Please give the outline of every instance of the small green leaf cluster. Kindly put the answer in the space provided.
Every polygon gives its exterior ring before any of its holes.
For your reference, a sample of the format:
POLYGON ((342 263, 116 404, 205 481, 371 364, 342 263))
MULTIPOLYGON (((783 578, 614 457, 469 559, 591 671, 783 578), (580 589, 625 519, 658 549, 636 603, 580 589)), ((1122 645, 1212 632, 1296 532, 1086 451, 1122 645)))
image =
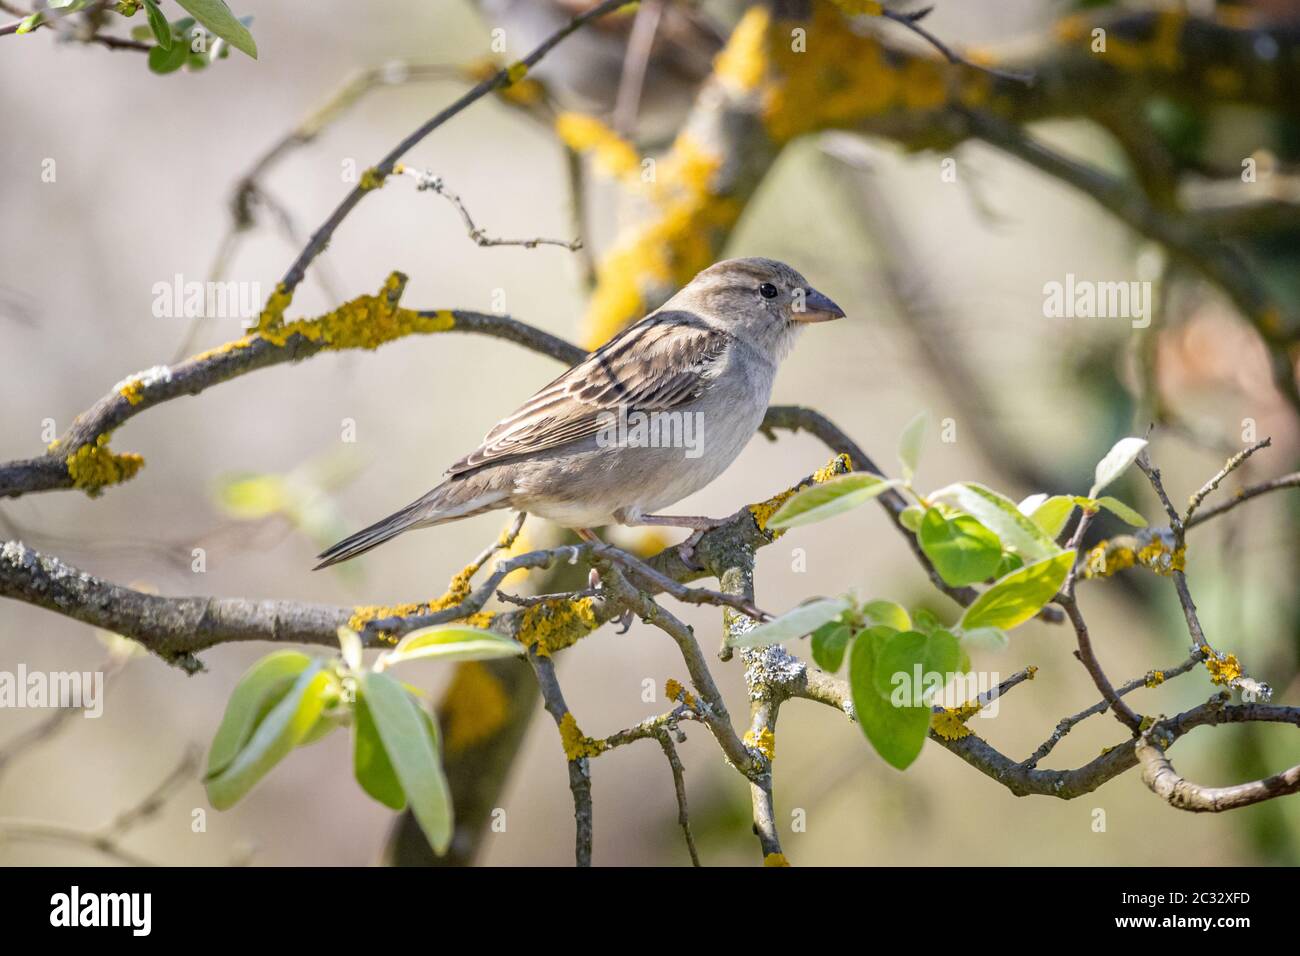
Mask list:
POLYGON ((360 637, 348 628, 339 628, 340 656, 316 658, 295 650, 279 650, 256 662, 237 683, 213 741, 204 780, 210 802, 217 809, 228 809, 245 796, 271 769, 295 749, 316 742, 342 726, 352 726, 355 779, 367 794, 396 811, 409 806, 433 849, 444 854, 453 834, 453 807, 443 768, 438 724, 419 700, 420 692, 388 675, 388 667, 415 660, 479 660, 523 654, 525 647, 509 638, 473 627, 454 625, 415 630, 365 668, 360 637))
POLYGON ((1056 597, 1075 564, 1076 552, 1057 543, 1077 507, 1091 514, 1103 509, 1140 528, 1147 523, 1135 510, 1115 498, 1096 495, 1131 466, 1147 444, 1143 439, 1124 438, 1099 463, 1088 496, 1036 494, 1019 503, 977 482, 959 482, 922 495, 913 486, 928 420, 923 413, 907 425, 899 444, 901 481, 856 471, 804 490, 789 498, 767 524, 774 529, 790 528, 835 516, 893 489, 909 502, 898 516, 944 583, 953 589, 983 585, 957 622, 947 627, 926 610, 907 611, 897 604, 879 600, 861 604, 847 598, 820 598, 731 638, 732 645, 754 647, 811 635, 812 656, 820 668, 835 673, 849 656, 848 677, 857 718, 871 745, 892 765, 902 770, 918 756, 930 727, 931 701, 953 675, 969 670, 970 648, 1003 648, 1009 641, 1008 632, 1033 618, 1056 597))
POLYGON ((148 68, 158 74, 172 73, 184 67, 192 71, 203 69, 212 61, 228 57, 231 46, 257 59, 256 43, 248 29, 252 17, 236 18, 223 0, 176 0, 191 15, 169 23, 157 0, 143 0, 148 25, 136 27, 132 32, 133 38, 144 41, 152 37, 157 44, 148 51, 148 68))

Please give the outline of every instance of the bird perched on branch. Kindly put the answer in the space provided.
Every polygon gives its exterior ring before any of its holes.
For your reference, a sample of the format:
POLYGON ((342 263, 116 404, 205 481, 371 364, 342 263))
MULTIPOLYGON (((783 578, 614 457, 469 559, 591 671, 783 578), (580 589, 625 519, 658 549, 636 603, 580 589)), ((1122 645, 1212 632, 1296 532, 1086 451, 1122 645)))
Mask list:
POLYGON ((715 519, 657 513, 709 484, 736 459, 762 422, 778 367, 807 323, 842 318, 843 311, 787 264, 761 257, 722 261, 701 272, 665 304, 555 379, 494 427, 478 448, 452 465, 443 482, 416 501, 321 553, 318 569, 358 556, 410 529, 433 525, 506 507, 544 517, 594 541, 592 528, 610 524, 678 526, 701 532, 720 523, 715 519))

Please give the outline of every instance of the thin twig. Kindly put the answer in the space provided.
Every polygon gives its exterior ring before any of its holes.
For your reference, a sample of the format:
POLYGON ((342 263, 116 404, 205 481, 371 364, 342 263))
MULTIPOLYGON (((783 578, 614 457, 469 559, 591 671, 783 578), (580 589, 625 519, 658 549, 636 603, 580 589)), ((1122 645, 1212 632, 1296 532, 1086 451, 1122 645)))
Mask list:
POLYGON ((1031 86, 1035 83, 1035 78, 1032 73, 1004 70, 979 64, 969 60, 954 51, 935 35, 918 22, 932 11, 930 6, 922 10, 911 13, 904 13, 883 9, 879 15, 886 19, 898 23, 920 37, 942 55, 951 64, 966 67, 996 77, 1031 86))
POLYGON ((684 778, 684 769, 671 736, 667 730, 662 729, 655 735, 669 763, 672 773, 678 809, 678 821, 682 829, 693 866, 700 867, 701 865, 697 849, 691 829, 684 778))
MULTIPOLYGON (((1109 703, 1104 699, 1081 711, 1059 721, 1050 737, 1041 744, 1030 757, 1026 758, 1019 766, 1026 769, 1034 769, 1076 725, 1092 715, 1102 713, 1109 709, 1109 703)), ((1175 667, 1160 671, 1153 670, 1140 677, 1134 679, 1116 689, 1116 694, 1122 697, 1141 687, 1155 686, 1158 674, 1160 684, 1188 672, 1204 659, 1198 649, 1188 659, 1175 667)))
POLYGON ((442 178, 429 172, 402 165, 394 171, 414 178, 420 191, 430 191, 444 198, 455 207, 465 226, 470 239, 481 247, 514 246, 532 249, 540 245, 555 245, 574 252, 583 247, 583 242, 581 238, 571 240, 537 237, 525 239, 508 239, 491 237, 475 223, 465 204, 458 195, 447 188, 442 178))
MULTIPOLYGON (((382 182, 394 169, 403 156, 434 131, 487 94, 510 85, 521 72, 531 68, 567 37, 588 23, 629 4, 633 0, 604 0, 574 17, 516 64, 500 70, 474 86, 403 139, 373 169, 369 182, 382 182)), ((328 244, 338 227, 372 187, 364 180, 354 187, 314 233, 308 243, 287 270, 280 283, 284 291, 291 294, 301 282, 309 266, 328 244)))
POLYGON ((1295 472, 1244 488, 1236 492, 1231 500, 1198 511, 1187 520, 1186 528, 1190 529, 1224 513, 1251 499, 1275 490, 1300 487, 1300 472, 1295 472))

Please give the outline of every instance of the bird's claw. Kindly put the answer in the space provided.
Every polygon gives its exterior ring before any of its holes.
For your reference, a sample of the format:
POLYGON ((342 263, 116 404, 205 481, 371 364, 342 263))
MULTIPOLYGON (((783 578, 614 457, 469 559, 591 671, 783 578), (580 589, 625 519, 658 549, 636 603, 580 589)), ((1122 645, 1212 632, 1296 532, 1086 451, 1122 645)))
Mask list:
POLYGON ((622 635, 629 631, 634 619, 633 613, 631 609, 625 609, 615 620, 619 627, 615 634, 622 635))

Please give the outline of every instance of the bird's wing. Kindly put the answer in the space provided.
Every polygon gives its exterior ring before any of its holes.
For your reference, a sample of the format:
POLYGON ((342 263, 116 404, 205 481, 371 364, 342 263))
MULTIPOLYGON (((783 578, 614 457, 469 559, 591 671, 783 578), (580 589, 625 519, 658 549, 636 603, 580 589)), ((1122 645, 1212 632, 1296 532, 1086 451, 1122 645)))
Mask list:
POLYGON ((710 327, 689 312, 674 311, 653 315, 632 326, 543 388, 488 433, 480 447, 451 466, 447 473, 454 476, 487 464, 500 462, 555 447, 596 434, 621 407, 627 411, 667 411, 695 399, 707 389, 719 371, 718 361, 731 339, 727 333, 710 327))

